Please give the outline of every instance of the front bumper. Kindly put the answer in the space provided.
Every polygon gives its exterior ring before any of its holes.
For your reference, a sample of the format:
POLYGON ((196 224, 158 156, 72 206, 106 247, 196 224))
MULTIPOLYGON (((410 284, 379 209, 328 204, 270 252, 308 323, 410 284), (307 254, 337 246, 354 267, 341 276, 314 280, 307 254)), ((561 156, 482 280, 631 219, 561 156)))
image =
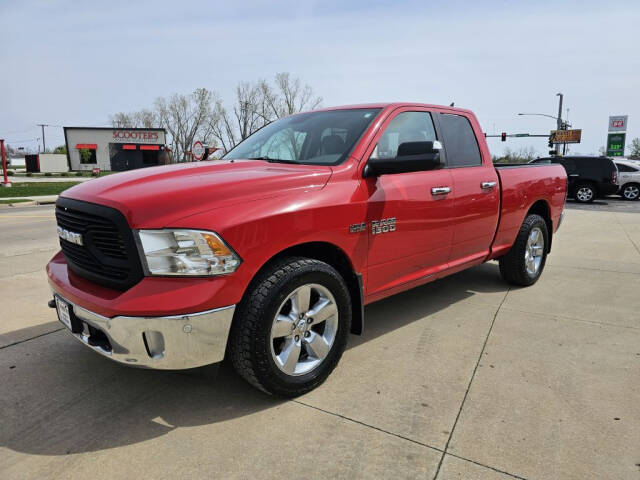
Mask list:
POLYGON ((141 317, 119 316, 109 318, 90 311, 73 303, 54 291, 54 295, 71 306, 72 329, 70 333, 77 339, 95 351, 119 363, 157 369, 184 369, 197 367, 222 361, 225 354, 227 340, 235 308, 233 305, 202 312, 171 316, 157 317, 141 317))

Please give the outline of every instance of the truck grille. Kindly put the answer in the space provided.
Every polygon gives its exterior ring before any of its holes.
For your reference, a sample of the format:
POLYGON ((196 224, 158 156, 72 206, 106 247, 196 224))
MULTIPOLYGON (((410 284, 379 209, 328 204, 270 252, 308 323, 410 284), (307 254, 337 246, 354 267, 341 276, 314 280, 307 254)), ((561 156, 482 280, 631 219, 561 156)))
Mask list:
POLYGON ((132 232, 124 216, 117 210, 103 206, 60 197, 56 205, 56 217, 58 226, 65 231, 81 235, 81 241, 77 243, 61 237, 60 245, 70 269, 78 275, 101 285, 120 290, 129 288, 142 279, 142 270, 132 232))

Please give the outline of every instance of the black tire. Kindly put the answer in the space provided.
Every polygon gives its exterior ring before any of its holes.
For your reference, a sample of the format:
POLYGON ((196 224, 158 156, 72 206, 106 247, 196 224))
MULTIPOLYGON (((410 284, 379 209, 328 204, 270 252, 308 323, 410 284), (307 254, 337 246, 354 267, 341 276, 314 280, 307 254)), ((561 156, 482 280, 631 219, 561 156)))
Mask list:
POLYGON ((500 258, 499 263, 500 271, 504 280, 512 285, 525 286, 533 285, 539 278, 544 268, 546 261, 549 235, 546 222, 540 215, 532 214, 526 217, 520 229, 513 246, 507 254, 500 258), (543 252, 537 272, 533 275, 528 272, 525 260, 525 256, 527 249, 527 243, 530 235, 535 228, 539 228, 543 236, 543 252))
POLYGON ((300 257, 287 257, 273 264, 252 281, 242 301, 236 310, 229 341, 230 358, 237 372, 252 385, 266 393, 286 397, 296 397, 318 387, 336 367, 345 349, 351 325, 352 307, 348 288, 343 278, 333 267, 319 260, 300 257), (338 325, 334 341, 328 353, 319 365, 309 372, 300 376, 288 375, 279 369, 272 356, 271 332, 272 324, 278 310, 289 294, 299 287, 308 283, 318 284, 329 290, 335 299, 338 312, 338 325))
POLYGON ((588 183, 583 183, 576 186, 574 192, 574 197, 577 202, 582 203, 591 203, 596 197, 597 192, 595 188, 592 184, 588 183))
POLYGON ((620 194, 623 199, 633 201, 637 201, 640 197, 640 184, 634 183, 629 183, 622 186, 620 190, 620 194))

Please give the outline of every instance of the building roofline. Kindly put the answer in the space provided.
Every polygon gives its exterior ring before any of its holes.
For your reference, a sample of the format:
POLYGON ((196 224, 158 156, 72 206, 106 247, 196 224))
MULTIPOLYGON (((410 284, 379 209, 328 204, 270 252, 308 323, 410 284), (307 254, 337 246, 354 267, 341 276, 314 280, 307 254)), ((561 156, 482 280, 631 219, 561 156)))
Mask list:
POLYGON ((65 126, 62 128, 66 131, 67 130, 123 130, 146 131, 161 131, 166 133, 166 128, 154 128, 132 127, 130 128, 126 127, 89 127, 73 126, 69 127, 65 126))

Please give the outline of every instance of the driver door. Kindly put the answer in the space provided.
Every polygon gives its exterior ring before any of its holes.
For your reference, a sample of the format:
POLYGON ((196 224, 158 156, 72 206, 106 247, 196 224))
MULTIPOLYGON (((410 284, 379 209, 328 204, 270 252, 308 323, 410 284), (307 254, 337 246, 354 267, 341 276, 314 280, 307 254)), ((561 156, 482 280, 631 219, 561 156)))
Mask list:
MULTIPOLYGON (((451 173, 447 168, 437 170, 389 174, 363 178, 368 193, 367 222, 369 241, 367 286, 367 296, 384 296, 425 282, 446 268, 450 252, 453 234, 452 218, 453 200, 449 192, 452 185, 451 173)), ((441 140, 436 133, 431 112, 413 107, 398 110, 385 122, 368 158, 395 157, 400 143, 441 140)))

